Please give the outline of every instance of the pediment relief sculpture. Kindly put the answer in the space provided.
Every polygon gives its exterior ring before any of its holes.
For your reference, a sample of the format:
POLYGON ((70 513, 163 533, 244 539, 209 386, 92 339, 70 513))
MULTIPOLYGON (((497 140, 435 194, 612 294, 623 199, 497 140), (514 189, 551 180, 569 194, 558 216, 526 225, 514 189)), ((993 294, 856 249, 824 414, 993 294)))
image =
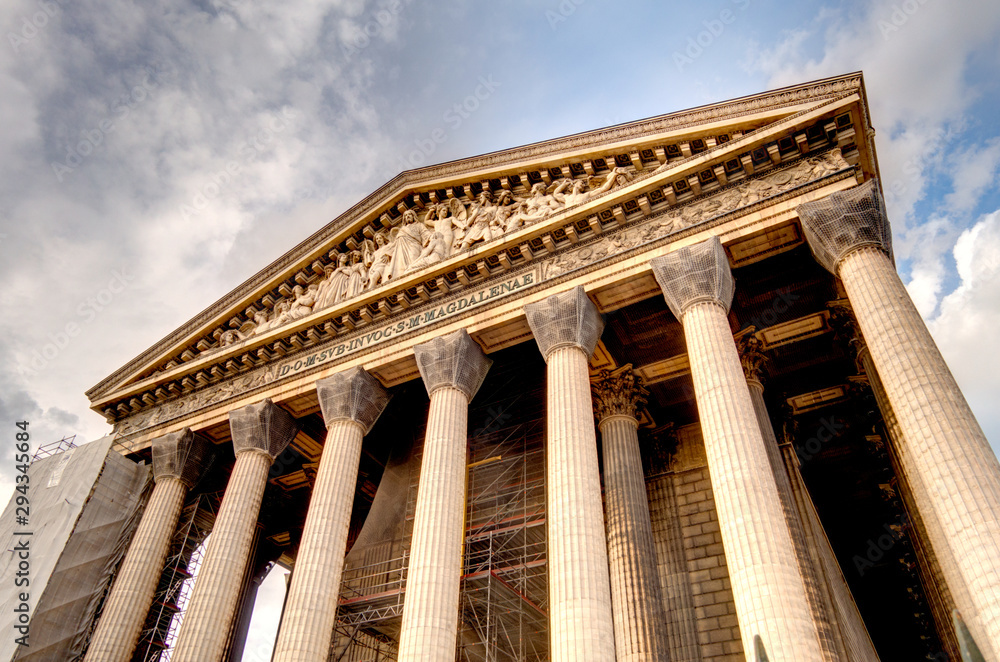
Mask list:
POLYGON ((407 209, 393 226, 380 229, 353 250, 334 249, 329 253, 335 264, 326 265, 322 277, 306 286, 296 285, 288 296, 275 302, 271 309, 256 310, 252 319, 238 329, 226 330, 219 338, 218 349, 267 332, 426 268, 478 245, 543 221, 552 215, 583 204, 600 195, 630 182, 632 175, 617 166, 606 175, 561 179, 548 184, 542 182, 534 184, 527 195, 518 195, 506 189, 495 192, 484 188, 470 204, 453 197, 420 210, 407 209))

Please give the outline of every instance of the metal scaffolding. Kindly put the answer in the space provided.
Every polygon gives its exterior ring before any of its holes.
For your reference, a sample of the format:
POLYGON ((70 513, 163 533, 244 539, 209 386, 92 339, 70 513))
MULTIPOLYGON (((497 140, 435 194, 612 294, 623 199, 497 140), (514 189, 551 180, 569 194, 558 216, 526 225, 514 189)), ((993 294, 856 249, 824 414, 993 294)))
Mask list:
MULTIPOLYGON (((461 586, 461 616, 457 660, 492 662, 545 660, 548 655, 547 577, 546 563, 544 421, 539 418, 501 428, 505 416, 495 415, 492 424, 474 432, 469 442, 470 460, 467 477, 466 538, 463 551, 464 569, 461 586)), ((416 444, 407 463, 408 483, 397 497, 406 499, 405 515, 393 539, 352 551, 344 572, 336 629, 330 657, 331 662, 372 662, 396 659, 396 643, 400 626, 422 448, 416 444)), ((501 412, 514 404, 509 402, 496 405, 501 412)))
POLYGON ((179 524, 170 548, 154 599, 131 662, 168 662, 183 616, 184 610, 193 587, 195 570, 201 563, 207 538, 211 531, 222 497, 221 493, 197 495, 191 499, 182 511, 179 524))
POLYGON ((546 659, 548 652, 547 584, 545 518, 545 459, 542 441, 542 423, 537 421, 475 436, 471 441, 467 496, 465 557, 465 573, 462 579, 462 618, 459 641, 459 659, 465 661, 502 662, 546 659))
POLYGON ((75 441, 76 435, 71 435, 54 442, 40 445, 33 456, 31 461, 33 462, 43 458, 52 456, 72 449, 77 447, 75 441))

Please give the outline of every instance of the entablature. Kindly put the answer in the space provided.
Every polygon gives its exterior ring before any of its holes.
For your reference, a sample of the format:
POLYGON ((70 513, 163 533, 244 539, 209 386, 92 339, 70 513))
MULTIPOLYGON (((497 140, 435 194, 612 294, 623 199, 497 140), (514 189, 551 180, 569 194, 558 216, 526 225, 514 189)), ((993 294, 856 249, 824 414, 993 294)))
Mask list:
MULTIPOLYGON (((858 164, 858 178, 874 172, 870 149, 857 143, 858 121, 866 117, 859 78, 845 77, 787 91, 788 100, 761 95, 741 103, 754 107, 759 124, 738 126, 732 118, 716 121, 714 126, 688 126, 570 151, 559 142, 590 139, 600 131, 518 149, 546 152, 550 158, 527 165, 517 149, 477 158, 488 160, 519 154, 517 166, 491 170, 465 168, 464 184, 456 175, 422 178, 423 185, 402 185, 403 195, 387 196, 379 208, 369 197, 367 214, 356 214, 357 206, 332 224, 341 228, 326 243, 310 238, 312 251, 300 250, 300 260, 254 289, 255 278, 215 305, 215 322, 198 322, 208 311, 188 325, 188 338, 167 349, 169 338, 89 392, 95 407, 111 421, 135 420, 138 414, 223 384, 342 339, 347 343, 383 328, 415 311, 435 308, 436 303, 512 284, 529 272, 538 283, 574 269, 574 259, 596 264, 622 251, 620 228, 643 225, 646 241, 661 238, 779 195, 790 189, 858 164), (430 241, 451 231, 453 240, 436 251, 430 241), (161 358, 139 370, 134 364, 158 351, 161 358)), ((470 164, 471 159, 405 173, 393 181, 470 164)), ((645 124, 667 123, 673 115, 605 130, 627 134, 645 124)), ((723 104, 689 112, 725 115, 723 104)), ((759 253, 752 249, 747 257, 732 256, 734 265, 759 253)), ((802 238, 786 232, 785 241, 798 241, 802 238)))

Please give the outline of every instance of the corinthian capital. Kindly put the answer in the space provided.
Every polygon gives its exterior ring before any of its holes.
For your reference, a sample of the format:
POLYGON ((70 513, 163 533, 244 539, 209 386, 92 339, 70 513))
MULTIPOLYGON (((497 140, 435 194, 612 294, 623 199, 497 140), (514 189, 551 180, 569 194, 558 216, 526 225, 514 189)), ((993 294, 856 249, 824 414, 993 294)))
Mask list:
POLYGON ((697 244, 683 247, 663 256, 655 258, 650 262, 654 276, 660 286, 670 310, 679 321, 684 313, 692 305, 703 302, 712 302, 721 306, 728 312, 734 293, 734 282, 726 253, 718 238, 714 236, 697 244))
POLYGON ((272 459, 282 453, 298 432, 298 426, 290 413, 274 404, 269 398, 230 412, 229 417, 234 448, 235 452, 252 449, 260 450, 269 454, 272 459))
POLYGON ((166 477, 175 477, 182 481, 189 489, 195 485, 203 474, 205 469, 212 459, 209 442, 202 436, 193 432, 189 427, 180 431, 174 432, 155 439, 151 442, 153 475, 156 481, 166 477))
POLYGON ((642 385, 629 364, 614 370, 602 370, 591 382, 596 417, 599 422, 610 416, 620 415, 637 418, 639 410, 646 404, 649 393, 642 385))
POLYGON ((329 426, 332 421, 350 419, 360 424, 367 434, 375 423, 388 403, 390 396, 384 387, 374 376, 357 366, 316 382, 317 394, 325 422, 329 426))
POLYGON ((415 346, 414 351, 419 371, 429 394, 442 387, 451 387, 462 391, 471 401, 481 386, 492 363, 487 357, 479 345, 463 329, 415 346))
POLYGON ((737 347, 739 352, 741 363, 747 381, 756 382, 762 384, 766 375, 766 369, 771 361, 765 351, 763 341, 754 334, 752 327, 737 339, 737 347))
POLYGON ((555 350, 562 347, 573 346, 580 348, 590 357, 593 353, 603 330, 604 322, 596 307, 586 294, 583 288, 578 286, 572 290, 548 297, 542 301, 525 306, 527 321, 542 354, 546 359, 555 350))
POLYGON ((817 262, 835 275, 842 260, 851 253, 865 247, 875 247, 887 255, 891 255, 891 238, 883 201, 876 180, 871 179, 861 185, 847 190, 834 193, 824 198, 798 206, 796 210, 800 218, 806 239, 817 262))

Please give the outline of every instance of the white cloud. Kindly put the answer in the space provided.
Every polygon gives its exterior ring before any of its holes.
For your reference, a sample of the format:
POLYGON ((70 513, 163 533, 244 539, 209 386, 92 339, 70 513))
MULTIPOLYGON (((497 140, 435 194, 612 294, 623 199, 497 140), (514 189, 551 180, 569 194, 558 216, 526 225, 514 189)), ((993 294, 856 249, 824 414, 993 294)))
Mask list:
POLYGON ((945 197, 944 203, 947 208, 956 211, 969 211, 975 208, 984 192, 995 184, 995 179, 1000 161, 1000 138, 994 138, 981 145, 974 145, 953 155, 949 159, 954 191, 945 197))
MULTIPOLYGON (((938 302, 948 272, 945 262, 947 247, 953 244, 957 231, 949 217, 936 217, 912 229, 902 242, 904 253, 910 255, 910 279, 906 286, 909 293, 922 316, 927 318, 933 315, 937 308, 938 302)), ((901 246, 897 245, 895 249, 899 251, 901 246)))
POLYGON ((997 396, 1000 391, 1000 352, 995 351, 995 341, 1000 322, 1000 209, 986 216, 959 237, 953 251, 955 265, 961 278, 960 286, 941 300, 939 316, 927 323, 949 365, 995 448, 1000 447, 1000 412, 996 408, 997 396))
MULTIPOLYGON (((974 54, 984 51, 996 59, 993 45, 1000 30, 1000 4, 972 1, 944 2, 932 0, 905 3, 883 0, 856 9, 821 10, 815 20, 770 47, 758 47, 751 55, 749 69, 767 74, 773 87, 863 69, 870 101, 883 183, 895 234, 904 239, 911 226, 920 224, 913 217, 914 206, 922 197, 933 172, 942 165, 943 148, 965 125, 964 115, 978 95, 975 86, 968 78, 968 63, 974 54), (898 14, 903 4, 915 7, 911 13, 898 14), (811 57, 807 51, 817 51, 816 41, 820 41, 819 57, 811 57)), ((899 242, 902 258, 909 258, 904 242, 899 242)))

